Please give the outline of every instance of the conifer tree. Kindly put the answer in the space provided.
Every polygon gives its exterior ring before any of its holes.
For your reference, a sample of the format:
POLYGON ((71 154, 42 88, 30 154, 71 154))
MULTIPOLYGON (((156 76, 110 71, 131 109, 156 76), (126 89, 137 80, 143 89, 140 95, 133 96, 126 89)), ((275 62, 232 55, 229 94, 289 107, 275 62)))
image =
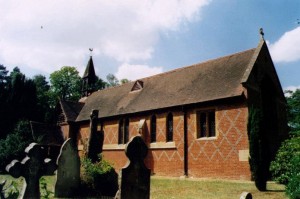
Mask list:
POLYGON ((258 190, 263 191, 267 190, 266 189, 266 185, 268 176, 268 165, 266 161, 267 159, 265 154, 266 154, 264 143, 264 140, 262 134, 262 117, 263 119, 262 111, 258 108, 251 107, 249 111, 248 126, 249 151, 250 155, 249 161, 252 177, 258 190))

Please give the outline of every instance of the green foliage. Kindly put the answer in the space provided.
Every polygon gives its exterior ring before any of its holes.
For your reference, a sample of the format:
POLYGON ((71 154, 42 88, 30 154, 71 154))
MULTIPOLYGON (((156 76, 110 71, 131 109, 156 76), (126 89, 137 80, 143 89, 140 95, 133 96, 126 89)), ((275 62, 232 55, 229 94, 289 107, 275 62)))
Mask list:
POLYGON ((8 71, 7 72, 6 67, 1 64, 0 65, 0 84, 2 84, 6 82, 7 81, 7 77, 8 71))
POLYGON ((1 82, 0 91, 0 136, 3 140, 12 130, 16 123, 21 119, 35 120, 39 118, 36 113, 37 106, 36 87, 34 82, 30 79, 26 78, 24 74, 21 73, 19 68, 15 67, 9 76, 4 76, 8 71, 2 72, 2 78, 1 82))
POLYGON ((127 83, 131 81, 129 80, 125 78, 126 79, 121 79, 120 81, 121 85, 127 83))
POLYGON ((295 155, 291 162, 291 173, 288 184, 287 184, 286 188, 286 192, 289 197, 289 198, 294 199, 300 199, 300 151, 298 151, 295 155))
POLYGON ((75 67, 65 66, 61 68, 61 69, 50 74, 51 92, 50 91, 51 105, 55 107, 57 99, 60 98, 64 100, 77 101, 78 101, 81 96, 81 79, 78 72, 75 67))
POLYGON ((106 77, 106 78, 108 82, 108 87, 113 87, 119 85, 120 85, 119 81, 116 76, 112 74, 108 74, 106 77))
POLYGON ((48 186, 45 178, 43 176, 40 180, 40 184, 41 196, 42 199, 48 199, 53 198, 54 194, 54 192, 50 191, 48 188, 48 186))
POLYGON ((20 193, 18 189, 18 185, 16 181, 10 181, 12 182, 8 185, 5 185, 5 186, 2 191, 3 196, 7 199, 17 199, 20 193))
POLYGON ((103 195, 110 196, 114 196, 116 192, 118 189, 118 176, 111 164, 100 157, 99 161, 95 163, 92 163, 91 159, 85 158, 82 159, 82 169, 81 176, 83 184, 83 189, 87 189, 88 190, 87 194, 88 193, 92 194, 89 196, 99 196, 103 195))
POLYGON ((293 92, 291 91, 286 91, 289 95, 290 96, 286 97, 287 101, 287 105, 288 115, 287 114, 288 119, 288 123, 290 127, 292 132, 296 131, 300 132, 300 91, 298 88, 297 90, 293 92))
POLYGON ((287 185, 289 181, 289 178, 293 175, 291 175, 293 167, 292 165, 292 161, 295 157, 295 155, 300 153, 300 136, 296 136, 298 137, 293 137, 283 142, 276 155, 275 160, 271 162, 270 170, 271 170, 273 178, 276 182, 287 185))
POLYGON ((267 190, 266 189, 267 177, 268 169, 265 155, 264 142, 262 138, 262 113, 260 109, 251 107, 249 111, 248 126, 247 125, 248 130, 249 146, 249 150, 250 156, 249 161, 252 177, 258 190, 263 191, 267 190))
POLYGON ((276 155, 275 160, 271 164, 270 169, 272 173, 274 180, 282 184, 286 185, 286 192, 289 197, 293 199, 300 199, 300 90, 296 90, 295 92, 287 91, 288 96, 286 97, 287 101, 288 123, 290 130, 290 138, 284 141, 278 151, 276 155))
POLYGON ((101 90, 106 88, 109 87, 109 84, 97 76, 96 75, 95 90, 101 90))
POLYGON ((30 126, 29 121, 19 121, 16 126, 13 132, 9 134, 6 138, 7 139, 0 140, 0 170, 4 170, 7 164, 9 164, 11 160, 15 159, 16 158, 20 158, 23 154, 24 151, 28 144, 32 142, 32 138, 30 126))
POLYGON ((50 99, 49 95, 50 87, 49 83, 46 81, 46 77, 42 75, 35 75, 33 78, 34 83, 35 83, 37 95, 37 107, 38 117, 40 122, 51 122, 53 112, 51 108, 50 107, 50 99))

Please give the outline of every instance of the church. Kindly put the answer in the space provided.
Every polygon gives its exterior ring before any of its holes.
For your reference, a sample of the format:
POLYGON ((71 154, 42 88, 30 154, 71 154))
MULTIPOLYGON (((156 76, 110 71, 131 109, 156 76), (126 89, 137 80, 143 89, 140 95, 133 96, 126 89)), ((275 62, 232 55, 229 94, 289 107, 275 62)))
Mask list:
POLYGON ((60 118, 59 123, 65 139, 71 137, 77 141, 79 153, 84 153, 90 132, 90 115, 93 110, 98 110, 97 130, 104 132, 103 157, 114 165, 117 172, 126 164, 127 160, 124 151, 126 143, 135 135, 141 135, 149 149, 145 162, 153 175, 178 177, 183 176, 196 177, 251 180, 249 161, 249 144, 247 128, 249 111, 253 106, 261 109, 263 113, 263 134, 270 159, 274 158, 281 141, 287 136, 286 103, 283 91, 265 40, 262 38, 256 48, 185 67, 129 82, 121 85, 97 91, 90 89, 90 85, 94 83, 95 71, 92 56, 89 61, 83 77, 84 97, 78 102, 72 102, 60 101, 60 118))

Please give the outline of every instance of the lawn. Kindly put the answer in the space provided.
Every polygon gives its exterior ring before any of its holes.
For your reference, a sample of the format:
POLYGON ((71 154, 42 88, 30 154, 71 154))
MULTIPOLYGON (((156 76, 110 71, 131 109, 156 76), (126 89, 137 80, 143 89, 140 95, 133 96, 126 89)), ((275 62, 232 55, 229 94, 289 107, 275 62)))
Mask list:
MULTIPOLYGON (((252 193, 254 199, 287 199, 284 192, 284 186, 269 182, 267 186, 268 191, 264 192, 260 192, 256 189, 254 184, 252 182, 242 181, 234 181, 194 179, 163 178, 161 177, 151 177, 151 199, 216 199, 214 198, 223 199, 239 199, 242 192, 246 191, 252 193)), ((48 184, 48 188, 53 191, 55 180, 55 176, 45 177, 48 184)), ((6 175, 0 176, 0 181, 7 179, 9 183, 12 180, 16 180, 6 175)), ((20 190, 22 185, 21 178, 17 179, 19 183, 20 190)))
POLYGON ((286 199, 284 190, 284 186, 277 184, 271 182, 267 184, 268 191, 264 192, 259 192, 255 187, 254 183, 250 182, 231 181, 213 180, 189 179, 173 179, 153 178, 151 181, 151 198, 154 199, 212 199, 218 198, 219 199, 239 199, 242 192, 246 191, 252 193, 253 199, 286 199))

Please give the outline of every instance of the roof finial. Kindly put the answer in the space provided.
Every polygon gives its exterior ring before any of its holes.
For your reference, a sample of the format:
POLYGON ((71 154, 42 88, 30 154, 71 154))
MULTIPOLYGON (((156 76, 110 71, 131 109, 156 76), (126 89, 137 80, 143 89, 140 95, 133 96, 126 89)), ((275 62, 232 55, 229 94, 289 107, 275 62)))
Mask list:
POLYGON ((93 48, 89 48, 90 54, 90 56, 92 56, 93 48))
POLYGON ((259 31, 260 34, 262 39, 264 39, 264 35, 263 28, 260 28, 259 31))

